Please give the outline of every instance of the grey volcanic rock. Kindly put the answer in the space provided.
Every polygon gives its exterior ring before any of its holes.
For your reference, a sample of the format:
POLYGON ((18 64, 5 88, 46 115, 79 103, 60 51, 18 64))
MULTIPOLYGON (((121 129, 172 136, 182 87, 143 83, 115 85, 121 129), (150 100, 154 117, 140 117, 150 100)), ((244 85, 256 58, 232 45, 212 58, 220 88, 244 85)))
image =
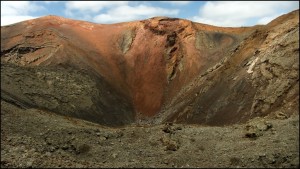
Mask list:
POLYGON ((114 126, 124 125, 132 123, 134 119, 134 115, 129 103, 113 90, 99 77, 97 77, 85 71, 79 71, 70 67, 35 67, 37 68, 20 67, 10 64, 1 64, 1 97, 2 99, 15 104, 23 108, 38 108, 45 109, 65 115, 79 118, 98 123, 114 126))

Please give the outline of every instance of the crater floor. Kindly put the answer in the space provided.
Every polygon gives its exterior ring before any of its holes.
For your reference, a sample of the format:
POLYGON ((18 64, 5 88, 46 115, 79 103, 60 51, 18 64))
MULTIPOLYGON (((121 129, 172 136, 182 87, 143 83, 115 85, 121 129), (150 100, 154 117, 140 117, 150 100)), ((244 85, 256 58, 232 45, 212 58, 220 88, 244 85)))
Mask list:
POLYGON ((1 101, 1 167, 31 167, 35 168, 58 167, 100 167, 153 167, 157 168, 172 167, 194 168, 199 167, 230 167, 281 168, 299 168, 299 115, 294 115, 288 118, 279 114, 273 117, 256 118, 246 123, 220 127, 203 126, 199 125, 165 124, 150 126, 132 126, 117 128, 109 128, 85 121, 58 115, 37 109, 21 109, 9 103, 1 101))

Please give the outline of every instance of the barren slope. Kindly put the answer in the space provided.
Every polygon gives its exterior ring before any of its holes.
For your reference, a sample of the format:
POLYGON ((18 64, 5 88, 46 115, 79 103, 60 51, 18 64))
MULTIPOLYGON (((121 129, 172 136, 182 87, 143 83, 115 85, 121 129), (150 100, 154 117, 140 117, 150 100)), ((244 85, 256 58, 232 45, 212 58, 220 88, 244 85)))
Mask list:
POLYGON ((77 117, 107 125, 122 125, 134 122, 149 123, 160 123, 164 121, 171 121, 219 125, 240 122, 256 116, 265 115, 280 108, 285 104, 293 104, 292 110, 295 111, 299 104, 297 100, 298 96, 299 71, 299 31, 299 11, 295 11, 280 18, 265 26, 257 26, 246 28, 224 28, 201 24, 174 18, 158 17, 140 21, 105 25, 67 19, 55 16, 48 16, 8 26, 1 27, 1 83, 2 99, 19 104, 26 107, 38 107, 69 116, 77 117))

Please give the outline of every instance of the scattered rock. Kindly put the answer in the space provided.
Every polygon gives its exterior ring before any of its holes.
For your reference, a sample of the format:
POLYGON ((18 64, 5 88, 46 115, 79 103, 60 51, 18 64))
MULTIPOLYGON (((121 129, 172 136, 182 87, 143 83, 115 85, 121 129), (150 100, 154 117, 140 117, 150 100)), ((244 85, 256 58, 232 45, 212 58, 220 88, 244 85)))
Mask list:
POLYGON ((78 153, 82 154, 86 153, 90 151, 90 146, 86 144, 81 144, 83 145, 79 145, 76 150, 77 153, 80 154, 78 153))
POLYGON ((179 146, 177 142, 173 140, 170 140, 172 139, 165 137, 163 137, 160 139, 163 144, 163 145, 167 146, 165 148, 165 150, 175 151, 178 150, 179 146))
POLYGON ((256 138, 260 136, 255 132, 247 132, 245 135, 245 137, 250 138, 256 139, 256 138))
POLYGON ((34 161, 30 160, 28 161, 27 161, 26 165, 28 168, 32 168, 33 162, 34 161))
POLYGON ((112 156, 114 158, 116 158, 118 154, 117 153, 113 153, 112 156))
POLYGON ((166 150, 177 151, 178 149, 178 144, 177 146, 176 142, 169 142, 166 147, 166 150))
POLYGON ((269 130, 270 128, 272 133, 274 129, 273 130, 273 125, 269 122, 259 119, 256 120, 253 120, 245 126, 246 131, 245 136, 245 137, 254 139, 258 138, 258 137, 263 135, 263 133, 269 130))
POLYGON ((65 143, 62 147, 61 146, 62 150, 66 150, 70 147, 66 144, 65 143))
POLYGON ((286 119, 289 117, 287 115, 280 111, 277 111, 275 114, 276 118, 279 119, 286 119))
POLYGON ((240 159, 236 157, 232 157, 231 159, 230 157, 230 164, 234 166, 236 166, 240 164, 241 160, 240 159))
POLYGON ((49 157, 50 155, 51 157, 51 153, 50 152, 46 152, 45 155, 49 157))
POLYGON ((168 125, 167 125, 163 127, 162 131, 164 131, 166 133, 171 133, 172 131, 170 126, 168 125))

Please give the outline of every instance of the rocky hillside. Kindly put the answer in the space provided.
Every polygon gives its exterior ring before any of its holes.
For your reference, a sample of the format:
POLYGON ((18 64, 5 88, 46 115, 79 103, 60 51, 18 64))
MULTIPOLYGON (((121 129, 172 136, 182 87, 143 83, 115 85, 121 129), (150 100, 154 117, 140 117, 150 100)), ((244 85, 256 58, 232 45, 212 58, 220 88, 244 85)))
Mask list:
POLYGON ((217 125, 230 124, 240 122, 244 122, 249 119, 258 116, 263 116, 274 113, 282 113, 288 115, 295 113, 299 113, 299 10, 282 16, 265 26, 258 27, 242 41, 229 53, 224 55, 224 58, 212 67, 205 71, 200 73, 195 79, 182 89, 180 93, 175 97, 163 115, 163 119, 170 121, 217 125), (169 117, 165 118, 166 114, 169 117))
POLYGON ((157 17, 140 21, 105 25, 73 20, 55 16, 48 16, 7 26, 1 27, 1 99, 26 109, 31 108, 37 108, 47 110, 64 115, 79 118, 106 125, 117 126, 135 123, 144 123, 158 124, 164 122, 173 122, 216 125, 221 125, 242 122, 257 116, 263 116, 273 113, 279 113, 289 115, 298 111, 299 103, 299 9, 276 19, 267 25, 241 28, 225 28, 212 26, 175 18, 157 17))

